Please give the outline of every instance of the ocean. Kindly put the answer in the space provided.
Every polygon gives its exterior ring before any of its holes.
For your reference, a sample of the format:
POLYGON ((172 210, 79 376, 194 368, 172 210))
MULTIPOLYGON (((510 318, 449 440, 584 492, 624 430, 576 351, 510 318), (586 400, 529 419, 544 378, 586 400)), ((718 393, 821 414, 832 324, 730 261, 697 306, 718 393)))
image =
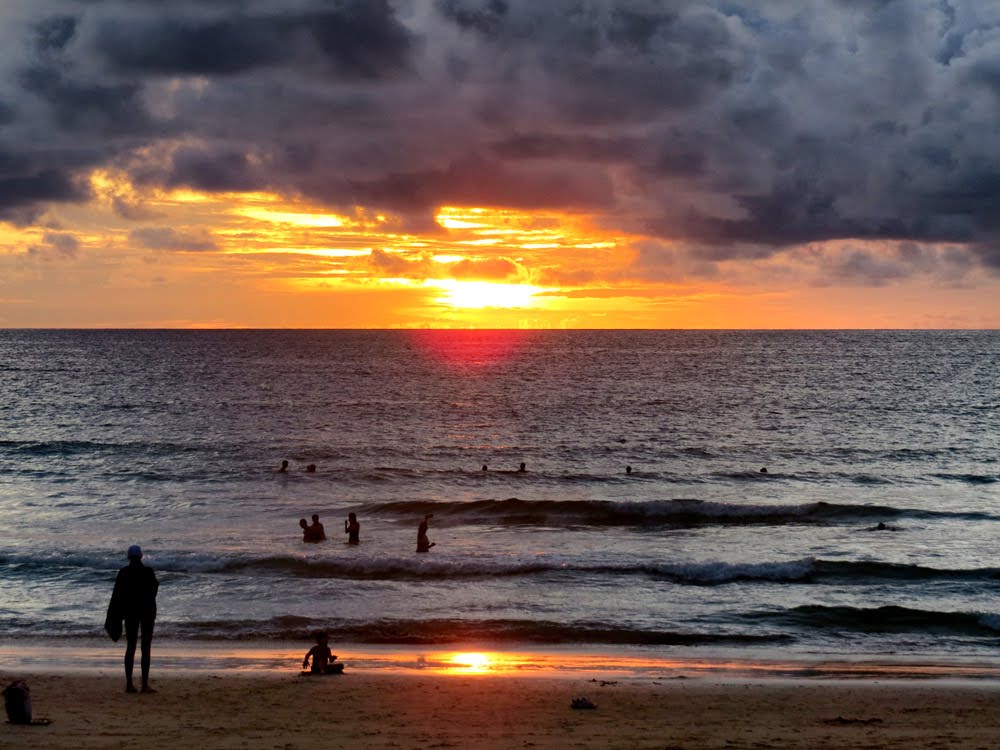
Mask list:
POLYGON ((392 646, 629 649, 665 654, 717 653, 997 660, 1000 656, 1000 331, 813 332, 641 331, 66 331, 0 331, 0 640, 100 638, 113 580, 130 544, 141 543, 160 580, 158 640, 301 641, 321 627, 338 643, 392 646), (329 540, 305 545, 297 521, 317 513, 329 540), (430 553, 415 554, 417 524, 430 512, 430 553), (342 522, 350 511, 359 517, 361 545, 347 546, 342 522))

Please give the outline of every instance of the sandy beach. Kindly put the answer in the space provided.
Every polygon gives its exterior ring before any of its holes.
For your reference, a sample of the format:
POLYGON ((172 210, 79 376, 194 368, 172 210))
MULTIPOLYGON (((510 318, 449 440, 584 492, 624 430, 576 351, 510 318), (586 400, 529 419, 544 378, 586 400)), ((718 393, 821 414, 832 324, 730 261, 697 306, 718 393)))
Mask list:
POLYGON ((707 677, 602 681, 573 678, 349 673, 339 677, 303 677, 287 673, 168 674, 155 680, 156 695, 125 695, 119 675, 104 674, 22 675, 31 686, 36 715, 52 719, 50 727, 0 726, 0 747, 49 748, 247 748, 251 750, 309 748, 682 748, 692 750, 699 748, 963 748, 985 750, 994 747, 1000 723, 1000 686, 994 681, 879 679, 827 680, 796 679, 728 680, 707 677), (570 699, 584 695, 599 706, 594 710, 571 710, 570 699))

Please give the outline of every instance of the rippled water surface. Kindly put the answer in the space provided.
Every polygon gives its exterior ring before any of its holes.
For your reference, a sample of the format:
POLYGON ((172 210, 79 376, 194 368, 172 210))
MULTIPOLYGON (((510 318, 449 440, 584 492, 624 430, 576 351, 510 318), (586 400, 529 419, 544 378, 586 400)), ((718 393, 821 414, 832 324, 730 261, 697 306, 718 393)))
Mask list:
POLYGON ((141 542, 161 581, 158 633, 168 637, 301 637, 321 625, 340 639, 385 644, 514 643, 732 647, 806 653, 1000 655, 1000 415, 1000 333, 986 332, 333 332, 0 331, 0 635, 99 635, 114 573, 128 544, 141 542), (329 541, 303 545, 297 519, 320 513, 329 541), (417 522, 431 512, 431 553, 414 554, 417 522), (343 519, 352 510, 362 522, 360 547, 344 545, 343 519), (288 474, 275 473, 282 458, 291 461, 288 474))

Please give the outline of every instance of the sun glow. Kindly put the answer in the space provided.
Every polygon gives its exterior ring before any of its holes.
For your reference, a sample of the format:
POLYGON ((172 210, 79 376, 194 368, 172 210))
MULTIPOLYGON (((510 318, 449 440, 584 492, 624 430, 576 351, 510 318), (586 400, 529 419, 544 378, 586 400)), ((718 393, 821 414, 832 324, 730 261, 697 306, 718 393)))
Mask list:
POLYGON ((455 665, 454 671, 465 673, 483 673, 489 671, 494 661, 489 654, 478 652, 463 652, 454 654, 451 659, 452 664, 455 665))
POLYGON ((462 281, 451 279, 440 279, 427 282, 428 284, 441 289, 443 293, 439 300, 452 307, 467 309, 500 308, 518 308, 529 307, 535 304, 534 296, 539 293, 545 291, 543 288, 526 284, 513 284, 476 281, 462 281))

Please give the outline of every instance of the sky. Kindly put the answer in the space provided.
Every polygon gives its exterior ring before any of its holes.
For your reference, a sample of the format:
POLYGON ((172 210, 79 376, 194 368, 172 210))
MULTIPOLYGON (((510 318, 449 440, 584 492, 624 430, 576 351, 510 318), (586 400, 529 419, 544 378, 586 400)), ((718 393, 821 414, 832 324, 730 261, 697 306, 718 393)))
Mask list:
POLYGON ((0 327, 615 328, 1000 328, 1000 3, 956 0, 6 0, 0 3, 0 327))

